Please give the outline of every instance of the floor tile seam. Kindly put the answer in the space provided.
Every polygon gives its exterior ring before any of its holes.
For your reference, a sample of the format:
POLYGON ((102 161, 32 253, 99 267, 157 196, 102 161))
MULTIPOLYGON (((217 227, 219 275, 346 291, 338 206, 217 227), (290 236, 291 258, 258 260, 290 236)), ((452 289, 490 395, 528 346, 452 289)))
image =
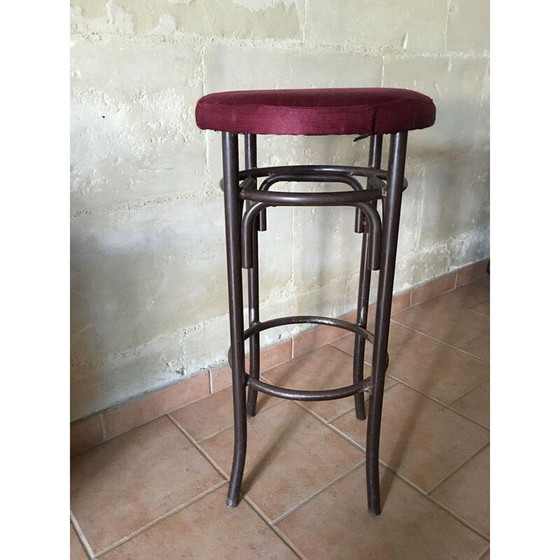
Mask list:
MULTIPOLYGON (((439 299, 439 300, 459 308, 459 309, 463 309, 466 311, 471 311, 479 315, 483 315, 486 317, 489 315, 484 315, 484 313, 480 313, 479 311, 473 311, 472 308, 476 305, 480 305, 481 303, 485 303, 490 301, 490 296, 486 299, 473 303, 470 307, 466 307, 458 303, 445 299, 445 296, 449 296, 448 295, 456 290, 452 290, 438 296, 433 296, 435 297, 429 299, 439 299)), ((471 285, 467 283, 465 286, 461 286, 462 288, 471 285)), ((429 301, 428 299, 424 301, 429 301)))
MULTIPOLYGON (((489 543, 491 539, 483 531, 470 523, 459 514, 454 511, 448 507, 438 501, 430 495, 426 495, 426 498, 432 503, 444 511, 467 528, 489 543)), ((489 550, 487 548, 482 554, 480 558, 483 558, 485 553, 489 550)))
POLYGON ((488 555, 490 551, 490 547, 489 547, 475 560, 485 560, 486 556, 488 555))
POLYGON ((162 413, 157 416, 151 417, 123 431, 111 435, 107 437, 105 425, 103 418, 103 413, 100 413, 100 419, 103 432, 103 439, 92 446, 84 449, 76 453, 71 455, 72 459, 83 453, 100 446, 128 433, 132 432, 132 431, 145 426, 162 418, 167 417, 174 412, 203 399, 211 395, 207 395, 196 400, 186 404, 183 404, 171 410, 162 413))
MULTIPOLYGON (((452 404, 453 404, 471 392, 470 390, 461 397, 450 404, 447 404, 428 394, 423 392, 416 388, 397 378, 393 378, 399 383, 419 394, 429 399, 437 404, 446 408, 453 412, 473 422, 479 426, 484 428, 486 430, 490 429, 473 420, 467 416, 451 408, 452 404)), ((473 390, 489 380, 484 380, 472 389, 473 390)), ((388 388, 389 389, 395 385, 388 388)))
POLYGON ((89 559, 92 560, 95 558, 95 554, 92 548, 87 539, 87 537, 81 528, 78 521, 74 514, 70 512, 71 523, 77 535, 79 540, 83 547, 89 559))
MULTIPOLYGON (((292 361, 303 357, 309 354, 327 346, 331 346, 335 349, 347 354, 345 351, 333 345, 332 343, 337 341, 349 334, 348 331, 341 336, 331 340, 326 341, 318 346, 311 349, 305 352, 292 357, 291 360, 286 361, 292 361)), ((268 368, 271 369, 273 368, 268 368)))
MULTIPOLYGON (((400 380, 397 380, 397 382, 412 390, 420 395, 429 399, 436 404, 443 407, 447 409, 451 412, 458 415, 480 427, 489 432, 490 432, 489 428, 479 423, 462 413, 451 408, 451 405, 447 405, 441 401, 427 394, 423 393, 419 390, 411 386, 400 380)), ((389 390, 397 385, 393 385, 385 390, 389 390)), ((482 384, 487 381, 485 381, 480 384, 482 384)))
POLYGON ((307 560, 307 558, 289 538, 285 534, 272 524, 270 519, 268 517, 260 508, 249 496, 246 495, 242 498, 266 524, 268 528, 272 530, 296 555, 300 560, 307 560))
MULTIPOLYGON (((226 427, 222 428, 215 432, 198 440, 191 435, 188 431, 180 425, 180 424, 174 417, 170 416, 174 423, 179 426, 181 431, 185 434, 187 434, 190 441, 196 445, 200 445, 230 429, 234 426, 233 422, 226 427)), ((279 402, 272 404, 265 409, 267 410, 276 406, 282 402, 280 401, 286 399, 278 399, 279 402)), ((172 412, 167 414, 172 416, 172 412)), ((257 410, 257 414, 261 411, 257 410)))
POLYGON ((424 490, 400 473, 380 459, 379 463, 396 477, 421 496, 429 501, 436 506, 443 510, 452 517, 470 530, 472 531, 489 542, 489 538, 483 535, 479 530, 472 526, 453 511, 438 502, 424 490))
MULTIPOLYGON (((171 416, 167 415, 169 419, 177 428, 188 440, 201 454, 212 466, 219 474, 225 478, 225 482, 229 480, 229 476, 220 466, 196 440, 171 416)), ((231 426, 225 430, 224 431, 231 428, 231 426)))
MULTIPOLYGON (((432 492, 436 487, 450 476, 459 470, 462 466, 486 447, 490 445, 490 442, 485 442, 482 446, 466 459, 462 462, 441 481, 428 491, 422 489, 396 470, 381 460, 378 461, 381 464, 396 476, 408 485, 427 498, 431 499, 428 492, 432 492)), ((366 452, 365 448, 334 426, 329 424, 323 419, 308 409, 298 402, 295 402, 322 423, 329 427, 329 428, 355 447, 365 453, 366 452)), ((483 428, 489 432, 490 431, 476 423, 474 423, 478 426, 483 428)), ((391 390, 390 386, 387 390, 391 390)), ((470 420, 466 416, 465 419, 470 420)))
MULTIPOLYGON (((453 291, 443 294, 439 295, 432 299, 437 299, 453 306, 457 308, 463 309, 470 312, 487 317, 489 316, 474 310, 473 311, 472 307, 485 303, 490 303, 490 295, 489 293, 488 298, 478 301, 467 307, 458 303, 444 299, 445 296, 450 294, 453 291)), ((469 284, 461 287, 466 287, 471 284, 469 284)))
POLYGON ((490 377, 488 377, 488 379, 483 380, 478 383, 477 385, 470 389, 465 393, 450 403, 448 406, 451 406, 457 403, 457 402, 465 397, 471 393, 475 390, 479 388, 486 383, 489 383, 490 379, 490 377))
POLYGON ((197 502, 228 483, 225 479, 205 490, 196 496, 179 505, 140 528, 105 548, 95 554, 95 560, 110 552, 122 545, 154 527, 158 524, 162 522, 197 502))
POLYGON ((271 521, 271 526, 275 526, 297 510, 309 503, 318 496, 344 478, 365 465, 365 458, 357 464, 351 467, 330 481, 328 483, 305 498, 300 502, 289 509, 271 521))
POLYGON ((396 320, 395 319, 395 323, 402 327, 406 328, 416 333, 426 337, 439 343, 450 348, 474 358, 484 363, 490 364, 490 361, 475 354, 463 349, 441 340, 422 331, 420 331, 409 326, 396 320))
MULTIPOLYGON (((332 417, 327 420, 317 415, 319 419, 324 421, 329 426, 334 422, 350 412, 356 409, 352 406, 347 410, 339 413, 332 417)), ((394 383, 388 387, 383 388, 385 392, 399 384, 401 384, 401 381, 391 376, 386 374, 385 378, 389 377, 394 383)), ((365 399, 365 404, 366 408, 370 396, 369 392, 365 391, 364 393, 365 399)), ((367 407, 366 410, 367 413, 367 407)), ((363 420, 366 421, 366 419, 363 420)))
POLYGON ((460 411, 450 408, 453 412, 466 419, 474 423, 478 426, 487 430, 490 432, 490 428, 487 426, 476 420, 475 420, 464 413, 460 411))
POLYGON ((433 486, 430 490, 427 491, 427 494, 430 495, 447 481, 468 463, 490 446, 490 441, 488 441, 458 465, 433 486))
POLYGON ((330 424, 329 422, 333 421, 337 419, 341 416, 351 411, 352 409, 343 413, 332 420, 328 421, 324 419, 319 415, 310 409, 305 406, 301 401, 291 401, 301 408, 314 419, 318 421, 321 424, 328 428, 336 434, 340 436, 354 447, 363 452, 365 452, 364 448, 348 436, 346 434, 330 424))
MULTIPOLYGON (((442 294, 442 296, 435 296, 437 297, 433 299, 437 299, 445 303, 453 306, 460 309, 485 317, 489 319, 491 317, 484 313, 475 310, 471 308, 473 307, 491 301, 488 299, 474 304, 470 307, 465 307, 456 303, 447 300, 441 297, 446 294, 442 294)), ((451 292, 447 292, 447 294, 449 293, 451 292)))

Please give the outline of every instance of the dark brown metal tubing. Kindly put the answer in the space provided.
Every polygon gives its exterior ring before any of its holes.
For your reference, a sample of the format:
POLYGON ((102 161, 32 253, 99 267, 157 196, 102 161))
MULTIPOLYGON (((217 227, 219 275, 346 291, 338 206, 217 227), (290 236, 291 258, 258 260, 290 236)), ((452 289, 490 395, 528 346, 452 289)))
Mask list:
POLYGON ((266 204, 259 202, 254 202, 244 214, 242 219, 241 230, 242 256, 242 267, 250 270, 254 267, 255 262, 258 258, 258 254, 255 250, 257 249, 255 238, 257 234, 255 221, 267 206, 266 204))
POLYGON ((381 267, 379 275, 375 325, 375 336, 372 366, 372 392, 369 403, 366 443, 366 466, 368 510, 377 516, 381 511, 379 476, 379 445, 385 373, 387 366, 387 351, 397 246, 407 139, 406 131, 391 135, 386 205, 384 214, 381 256, 381 267))
MULTIPOLYGON (((364 188, 355 176, 341 173, 332 173, 328 174, 324 172, 307 172, 296 174, 292 173, 274 174, 269 176, 261 183, 260 190, 269 190, 272 185, 278 182, 316 182, 343 183, 348 185, 355 191, 364 190, 364 188)), ((363 219, 360 210, 357 208, 356 213, 354 232, 358 233, 363 233, 363 219)), ((265 215, 264 211, 261 215, 265 215)))
POLYGON ((354 323, 335 318, 311 315, 299 316, 286 316, 264 321, 247 329, 244 333, 244 338, 247 339, 255 333, 280 326, 295 324, 319 324, 332 326, 353 332, 361 336, 373 344, 374 340, 374 334, 359 326, 354 323))
POLYGON ((272 185, 278 182, 332 182, 348 184, 353 190, 365 190, 356 178, 350 175, 339 173, 332 173, 328 174, 323 172, 307 172, 305 173, 290 173, 274 174, 269 176, 261 182, 260 190, 269 190, 272 185))
MULTIPOLYGON (((312 170, 300 165, 300 171, 296 172, 273 173, 263 180, 259 188, 260 190, 267 191, 275 184, 279 182, 314 182, 343 183, 348 185, 355 191, 360 191, 365 189, 354 175, 340 171, 322 171, 320 166, 309 166, 312 170)), ((380 197, 384 187, 384 183, 376 177, 370 177, 367 187, 377 193, 377 198, 380 197)), ((363 233, 363 222, 360 210, 356 210, 355 229, 356 233, 363 233)), ((260 217, 259 231, 266 231, 266 212, 262 211, 260 217)))
POLYGON ((373 169, 379 170, 381 166, 382 147, 383 141, 383 135, 380 134, 371 136, 370 140, 369 149, 369 158, 368 165, 373 169))
POLYGON ((225 131, 222 135, 222 146, 224 177, 224 192, 228 289, 231 348, 231 358, 233 389, 234 427, 234 448, 233 461, 227 499, 227 506, 236 507, 239 502, 241 485, 245 462, 247 442, 247 430, 244 369, 243 303, 243 297, 240 240, 239 234, 241 222, 238 171, 238 135, 225 131))
MULTIPOLYGON (((369 246, 365 237, 362 241, 362 251, 360 265, 359 284, 356 323, 365 329, 367 327, 369 300, 371 281, 371 274, 370 267, 366 266, 368 260, 367 251, 369 246)), ((365 340, 361 337, 357 335, 355 337, 353 359, 353 375, 355 384, 359 382, 363 379, 365 353, 365 340)), ((372 169, 380 169, 382 152, 383 136, 382 134, 370 136, 368 164, 372 169)), ((361 393, 354 396, 356 418, 363 421, 366 417, 364 395, 361 393)))
POLYGON ((335 173, 360 176, 365 177, 374 177, 379 175, 379 170, 375 170, 369 167, 334 165, 296 165, 292 166, 280 166, 264 167, 241 171, 239 175, 240 180, 248 176, 259 177, 263 177, 279 173, 284 173, 295 174, 312 172, 323 173, 335 173))
POLYGON ((319 401, 332 400, 344 398, 363 392, 370 383, 370 379, 364 380, 359 383, 343 387, 326 390, 309 391, 292 389, 280 387, 268 384, 262 381, 251 378, 248 381, 249 387, 255 387, 258 391, 280 398, 305 401, 319 401))
POLYGON ((362 211, 368 221, 368 239, 372 249, 368 253, 368 267, 372 270, 379 270, 379 265, 381 238, 381 221, 378 213, 373 205, 360 201, 354 202, 350 201, 344 202, 348 197, 366 195, 366 199, 368 191, 355 192, 351 191, 335 193, 290 193, 268 192, 248 190, 241 192, 241 196, 252 203, 243 216, 241 227, 242 253, 242 267, 249 269, 253 266, 253 232, 255 228, 255 220, 266 206, 354 206, 362 211), (260 198, 264 196, 274 202, 254 202, 254 198, 260 198), (345 195, 345 198, 339 197, 340 202, 333 202, 332 195, 345 195))
MULTIPOLYGON (((249 326, 253 326, 259 323, 259 274, 258 251, 258 235, 256 227, 252 227, 250 232, 252 248, 252 266, 248 270, 248 304, 249 326)), ((258 380, 260 375, 260 336, 258 332, 249 338, 249 374, 253 379, 258 380)), ((245 165, 247 169, 255 168, 257 164, 257 148, 256 135, 252 134, 245 134, 245 165)), ((247 399, 247 415, 251 417, 256 415, 256 408, 257 392, 253 386, 249 385, 247 399)))
POLYGON ((341 191, 325 193, 323 192, 290 192, 266 191, 247 189, 240 193, 241 197, 246 200, 250 200, 256 202, 263 202, 270 206, 327 206, 350 205, 360 202, 370 202, 376 199, 376 195, 369 190, 355 191, 341 191))

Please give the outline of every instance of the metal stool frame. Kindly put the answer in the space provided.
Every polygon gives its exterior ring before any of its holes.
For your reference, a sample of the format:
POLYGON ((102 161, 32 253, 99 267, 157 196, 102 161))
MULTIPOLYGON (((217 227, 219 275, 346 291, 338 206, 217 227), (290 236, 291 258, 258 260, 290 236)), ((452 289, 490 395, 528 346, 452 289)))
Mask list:
POLYGON ((385 373, 388 366, 387 351, 402 193, 406 186, 404 173, 407 139, 407 131, 391 133, 387 172, 380 168, 383 138, 381 134, 371 136, 368 167, 322 166, 293 166, 257 168, 257 142, 255 134, 245 134, 245 170, 239 171, 238 133, 222 132, 223 179, 222 184, 224 195, 229 312, 231 345, 228 358, 232 369, 234 416, 234 453, 227 500, 227 506, 235 507, 239 504, 247 446, 247 415, 255 416, 257 391, 292 400, 327 400, 354 396, 357 419, 366 419, 364 392, 370 393, 367 420, 366 453, 366 481, 368 510, 375 515, 381 514, 379 479, 379 447, 385 373), (356 323, 318 316, 289 316, 261 322, 259 318, 258 232, 266 229, 266 209, 273 206, 354 206, 356 210, 355 231, 363 234, 358 294, 356 323), (353 385, 320 391, 301 391, 274 386, 260 381, 260 332, 268 328, 297 323, 325 324, 355 332, 353 385), (273 192, 269 187, 281 181, 345 183, 353 190, 333 192, 273 192), (379 271, 374 334, 366 330, 372 269, 379 271), (373 344, 372 374, 367 379, 363 379, 365 340, 373 344), (245 330, 243 311, 243 268, 247 269, 249 325, 245 330), (244 343, 249 338, 249 373, 245 372, 244 343), (377 211, 377 199, 382 201, 382 220, 377 211), (363 187, 356 177, 367 177, 367 187, 363 187))

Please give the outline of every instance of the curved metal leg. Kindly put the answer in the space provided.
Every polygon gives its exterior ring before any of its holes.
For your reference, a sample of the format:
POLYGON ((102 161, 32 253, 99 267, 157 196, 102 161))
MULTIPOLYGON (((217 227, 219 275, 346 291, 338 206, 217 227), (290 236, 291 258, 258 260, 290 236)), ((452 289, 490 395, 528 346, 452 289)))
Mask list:
POLYGON ((227 505, 234 508, 239 504, 241 485, 246 457, 247 437, 246 401, 244 372, 243 299, 240 236, 240 229, 241 219, 238 174, 238 139, 237 134, 225 132, 222 135, 222 145, 224 176, 224 191, 228 288, 231 352, 232 379, 233 384, 234 432, 234 454, 228 493, 227 498, 227 505))
POLYGON ((366 466, 368 509, 375 515, 381 513, 379 474, 379 446, 385 372, 387 368, 387 351, 397 246, 407 139, 407 132, 399 132, 391 136, 388 170, 387 191, 383 220, 383 229, 377 303, 375 325, 375 335, 373 355, 371 396, 369 402, 366 444, 366 466))
MULTIPOLYGON (((368 261, 367 249, 369 244, 365 232, 362 241, 362 248, 360 268, 356 323, 363 328, 367 328, 370 289, 371 281, 371 271, 366 264, 368 261)), ((365 345, 365 341, 362 337, 356 336, 354 346, 353 378, 355 383, 363 380, 365 345)), ((368 165, 375 169, 380 169, 382 151, 383 135, 374 135, 370 137, 368 165)), ((364 394, 362 393, 354 396, 356 419, 363 420, 366 418, 364 394)), ((356 230, 363 231, 363 226, 361 223, 356 230)), ((361 212, 358 216, 363 220, 361 212)))

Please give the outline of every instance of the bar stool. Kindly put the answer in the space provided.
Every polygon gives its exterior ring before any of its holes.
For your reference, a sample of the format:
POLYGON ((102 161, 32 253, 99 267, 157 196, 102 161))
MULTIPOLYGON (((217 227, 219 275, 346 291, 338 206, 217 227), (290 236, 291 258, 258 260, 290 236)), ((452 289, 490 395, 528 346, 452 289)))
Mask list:
POLYGON ((384 383, 388 362, 387 350, 402 192, 407 186, 404 171, 408 131, 430 127, 435 121, 435 106, 430 98, 411 90, 388 88, 342 88, 336 89, 264 90, 217 92, 202 97, 196 105, 196 121, 199 128, 222 132, 223 177, 221 184, 224 193, 230 334, 229 362, 232 369, 234 416, 234 452, 227 502, 231 508, 239 504, 247 445, 247 415, 255 415, 257 391, 285 399, 308 401, 338 399, 354 395, 356 418, 366 419, 364 392, 370 393, 367 418, 366 457, 366 481, 368 510, 376 516, 381 512, 378 458, 384 383), (339 319, 312 315, 282 317, 266 321, 259 320, 258 232, 266 230, 266 214, 269 208, 278 206, 350 206, 355 208, 355 232, 362 234, 362 245, 356 319, 354 323, 339 319), (264 383, 259 376, 260 332, 271 328, 302 323, 329 325, 355 333, 353 380, 352 385, 319 391, 296 390, 264 383), (336 165, 301 165, 257 167, 257 138, 258 134, 277 135, 352 135, 370 139, 368 166, 363 167, 336 165), (311 182, 343 184, 345 190, 325 192, 285 192, 271 189, 279 182, 311 182), (374 333, 366 329, 372 270, 379 270, 374 333), (364 357, 366 340, 373 345, 372 373, 364 380, 364 357), (247 269, 248 307, 248 326, 244 325, 243 302, 244 287, 242 269, 247 269), (383 135, 391 135, 387 170, 381 169, 383 135), (245 169, 239 170, 238 134, 245 135, 245 169), (249 339, 249 372, 245 371, 244 345, 249 339), (381 217, 377 208, 378 199, 382 204, 381 217))

